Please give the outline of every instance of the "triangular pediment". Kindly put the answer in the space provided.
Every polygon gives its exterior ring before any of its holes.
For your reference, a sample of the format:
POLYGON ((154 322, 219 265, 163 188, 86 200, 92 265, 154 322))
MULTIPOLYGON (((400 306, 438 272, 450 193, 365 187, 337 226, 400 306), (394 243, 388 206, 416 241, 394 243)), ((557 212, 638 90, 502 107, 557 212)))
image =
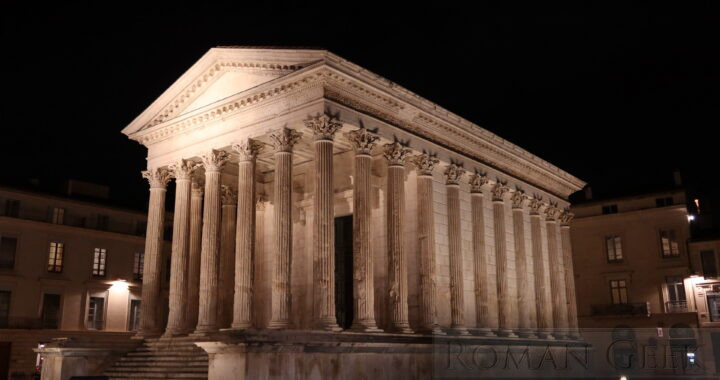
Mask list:
POLYGON ((188 113, 233 95, 294 72, 324 59, 328 51, 316 49, 279 49, 236 47, 217 47, 210 50, 142 113, 121 132, 129 135, 188 113))

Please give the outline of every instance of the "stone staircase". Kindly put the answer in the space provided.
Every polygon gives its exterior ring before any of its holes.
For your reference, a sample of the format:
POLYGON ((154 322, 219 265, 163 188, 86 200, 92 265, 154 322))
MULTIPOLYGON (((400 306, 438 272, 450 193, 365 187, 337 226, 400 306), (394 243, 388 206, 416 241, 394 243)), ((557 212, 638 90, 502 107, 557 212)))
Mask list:
POLYGON ((146 379, 208 379, 208 354, 203 350, 193 344, 194 340, 187 338, 176 338, 170 340, 146 339, 142 346, 122 357, 103 373, 110 379, 131 379, 135 380, 146 379))

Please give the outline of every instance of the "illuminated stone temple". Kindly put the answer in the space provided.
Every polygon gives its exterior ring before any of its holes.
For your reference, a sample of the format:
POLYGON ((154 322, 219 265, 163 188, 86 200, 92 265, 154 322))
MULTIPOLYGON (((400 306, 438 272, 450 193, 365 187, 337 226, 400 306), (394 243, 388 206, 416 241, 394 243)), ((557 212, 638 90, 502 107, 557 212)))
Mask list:
MULTIPOLYGON (((146 348, 202 348, 209 356, 208 372, 199 375, 215 378, 366 378, 433 377, 472 369, 448 362, 448 346, 474 352, 494 346, 565 349, 583 343, 578 332, 569 229, 568 195, 584 187, 584 182, 515 145, 392 82, 325 50, 222 47, 211 49, 122 132, 148 149, 145 177, 149 184, 149 205, 139 334, 135 338, 146 348), (161 271, 165 208, 174 209, 168 315, 162 316, 161 271), (167 189, 174 191, 174 205, 166 205, 167 189)), ((104 370, 112 378, 135 374, 116 365, 104 370)))

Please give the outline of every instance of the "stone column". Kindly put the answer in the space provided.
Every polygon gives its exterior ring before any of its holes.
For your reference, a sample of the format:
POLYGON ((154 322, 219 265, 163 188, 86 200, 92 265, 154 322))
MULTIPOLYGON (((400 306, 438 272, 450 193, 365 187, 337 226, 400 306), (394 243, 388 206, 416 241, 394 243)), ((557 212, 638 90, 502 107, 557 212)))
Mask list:
POLYGON ((204 183, 204 178, 193 177, 191 185, 190 218, 189 245, 188 264, 187 295, 188 299, 187 304, 186 331, 191 331, 196 327, 198 318, 199 300, 200 265, 202 234, 202 223, 204 183))
POLYGON ((170 174, 168 170, 162 169, 151 169, 142 172, 142 176, 148 180, 150 185, 150 193, 144 259, 144 266, 140 323, 140 331, 137 336, 150 336, 159 334, 161 326, 158 319, 160 306, 159 300, 160 290, 160 278, 162 259, 165 208, 166 186, 170 179, 170 174))
POLYGON ((487 177, 476 172, 470 177, 472 230, 476 305, 476 334, 482 336, 495 336, 490 327, 491 323, 490 315, 497 315, 497 303, 490 304, 488 291, 489 285, 487 266, 488 261, 485 246, 484 197, 482 191, 482 187, 488 183, 487 177))
POLYGON ((553 326, 552 317, 552 305, 547 296, 546 281, 548 275, 548 271, 543 257, 540 209, 544 206, 539 198, 532 198, 529 203, 530 208, 531 235, 534 278, 535 299, 537 318, 537 334, 540 338, 547 339, 554 339, 551 332, 553 326))
POLYGON ((234 189, 226 185, 221 185, 221 192, 222 210, 221 217, 220 254, 218 280, 218 328, 229 328, 233 318, 233 305, 235 277, 235 265, 237 205, 238 196, 234 189))
POLYGON ((365 332, 382 332, 376 325, 374 305, 374 282, 373 257, 371 235, 371 218, 372 206, 371 197, 372 191, 371 174, 372 160, 371 151, 379 138, 364 129, 358 129, 345 134, 355 150, 355 156, 353 204, 353 251, 354 319, 350 330, 365 332))
POLYGON ((420 281, 419 304, 420 321, 419 332, 441 335, 445 335, 437 321, 437 291, 436 287, 437 277, 436 271, 435 228, 434 230, 435 220, 433 196, 433 184, 432 171, 440 160, 427 154, 423 153, 412 157, 412 162, 417 168, 417 188, 418 210, 417 218, 418 238, 418 253, 420 261, 420 271, 419 275, 420 281))
POLYGON ((451 307, 451 327, 458 335, 470 335, 465 325, 464 315, 465 311, 464 294, 463 262, 460 209, 459 188, 459 183, 464 171, 462 168, 455 164, 451 164, 445 169, 447 201, 449 252, 451 307))
POLYGON ((254 263, 256 223, 256 201, 255 197, 256 187, 255 175, 256 159, 261 149, 262 145, 251 139, 247 139, 241 143, 233 145, 233 149, 237 152, 239 157, 238 178, 238 197, 235 270, 233 321, 231 327, 235 329, 245 329, 252 326, 253 267, 254 263))
POLYGON ((169 298, 169 311, 167 327, 164 336, 169 338, 180 334, 187 333, 186 317, 187 303, 187 281, 190 223, 191 189, 191 174, 199 164, 192 161, 181 159, 170 166, 170 171, 176 179, 176 189, 173 228, 169 298))
POLYGON ((508 187, 497 182, 492 189, 493 197, 494 232, 496 261, 497 290, 498 308, 498 335, 509 337, 516 337, 512 328, 512 310, 510 300, 510 293, 508 288, 510 280, 507 268, 507 251, 506 242, 505 211, 504 196, 509 191, 508 187))
POLYGON ((533 331, 531 323, 532 315, 535 311, 532 307, 531 296, 534 290, 534 283, 529 281, 529 276, 526 250, 525 233, 524 205, 526 197, 522 191, 516 190, 512 195, 512 203, 513 225, 515 252, 515 268, 517 283, 518 332, 521 337, 532 338, 537 338, 533 331))
POLYGON ((406 258, 404 247, 404 227, 405 205, 404 183, 405 179, 405 160, 411 150, 403 146, 398 142, 384 145, 384 155, 388 162, 387 185, 387 238, 388 260, 388 294, 390 317, 390 331, 404 333, 412 333, 408 320, 408 299, 406 258))
POLYGON ((313 248, 313 270, 314 282, 313 291, 315 311, 315 326, 319 329, 331 331, 339 331, 343 330, 338 326, 335 310, 335 276, 334 201, 333 144, 334 135, 342 126, 342 122, 326 114, 322 114, 305 121, 306 127, 312 130, 314 137, 315 170, 314 174, 315 196, 313 204, 314 208, 313 248))
POLYGON ((292 129, 284 128, 269 135, 275 150, 274 156, 275 160, 274 204, 275 256, 272 274, 271 318, 268 328, 287 328, 289 324, 289 317, 291 297, 290 281, 291 277, 292 231, 292 148, 299 140, 302 134, 292 129))
POLYGON ((198 323, 194 335, 205 335, 218 330, 217 320, 218 288, 218 273, 220 226, 221 218, 221 189, 220 185, 221 169, 229 157, 227 152, 214 149, 200 156, 205 170, 205 197, 203 218, 200 279, 199 290, 199 302, 198 323))
POLYGON ((566 292, 564 270, 562 260, 562 253, 558 248, 558 226, 556 220, 559 214, 559 210, 555 207, 551 205, 545 209, 546 219, 546 232, 548 244, 549 267, 550 277, 550 285, 552 297, 552 313, 554 330, 553 335, 558 339, 567 339, 567 311, 566 292))
POLYGON ((570 230, 570 222, 575 215, 565 210, 560 216, 561 235, 563 259, 565 274, 565 279, 567 306, 569 336, 576 339, 580 338, 580 333, 578 328, 577 311, 577 306, 575 289, 573 261, 570 230))

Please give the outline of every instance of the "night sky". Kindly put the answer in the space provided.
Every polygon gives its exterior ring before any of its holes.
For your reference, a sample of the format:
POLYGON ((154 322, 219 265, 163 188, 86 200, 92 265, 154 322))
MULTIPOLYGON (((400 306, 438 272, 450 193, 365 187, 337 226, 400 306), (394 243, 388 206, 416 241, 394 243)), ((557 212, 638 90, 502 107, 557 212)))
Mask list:
POLYGON ((281 2, 260 8, 251 2, 235 2, 236 6, 182 5, 107 8, 96 4, 2 6, 2 88, 0 144, 4 165, 0 185, 22 183, 33 177, 46 184, 74 178, 110 185, 114 200, 136 207, 144 208, 148 189, 138 173, 145 168, 145 149, 119 132, 211 47, 222 45, 320 46, 375 72, 513 142, 591 184, 598 194, 609 189, 634 189, 672 181, 672 170, 681 169, 686 182, 693 182, 701 192, 712 194, 718 186, 718 139, 712 135, 719 124, 719 2, 634 3, 628 2, 502 2, 483 2, 475 9, 448 6, 421 7, 418 2, 406 8, 389 9, 387 3, 360 2, 353 8, 329 4, 317 9, 281 2))

